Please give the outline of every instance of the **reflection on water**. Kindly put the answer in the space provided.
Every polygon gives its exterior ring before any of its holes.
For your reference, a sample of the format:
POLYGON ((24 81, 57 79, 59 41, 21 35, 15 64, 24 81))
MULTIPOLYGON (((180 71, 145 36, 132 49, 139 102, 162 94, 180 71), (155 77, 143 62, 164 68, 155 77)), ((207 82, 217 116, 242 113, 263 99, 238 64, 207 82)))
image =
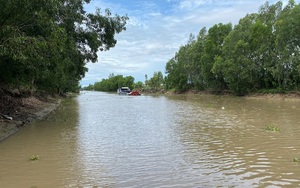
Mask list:
POLYGON ((76 98, 67 100, 54 112, 47 118, 23 129, 16 134, 0 143, 0 187, 141 187, 300 187, 300 163, 293 162, 293 158, 300 157, 300 144, 297 140, 300 136, 299 121, 300 102, 294 101, 259 100, 222 96, 192 96, 188 95, 155 97, 149 96, 140 96, 136 97, 94 92, 84 92, 76 98), (279 132, 273 132, 265 130, 265 126, 272 126, 281 128, 279 132), (33 162, 29 161, 30 155, 40 155, 40 160, 33 162))

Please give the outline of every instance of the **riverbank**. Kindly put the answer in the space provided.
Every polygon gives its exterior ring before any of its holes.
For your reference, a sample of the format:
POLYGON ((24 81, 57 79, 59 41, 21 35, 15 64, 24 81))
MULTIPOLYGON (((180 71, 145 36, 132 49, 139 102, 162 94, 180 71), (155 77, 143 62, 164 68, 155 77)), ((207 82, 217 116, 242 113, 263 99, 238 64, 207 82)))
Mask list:
POLYGON ((283 100, 296 101, 300 101, 300 93, 296 92, 290 92, 292 93, 282 94, 250 94, 244 97, 251 99, 256 99, 273 100, 283 100))
MULTIPOLYGON (((251 93, 247 95, 243 96, 239 96, 241 97, 249 99, 253 99, 272 100, 291 100, 295 101, 300 100, 300 92, 289 92, 287 93, 251 93)), ((161 92, 156 94, 175 95, 226 95, 233 96, 233 94, 229 92, 224 91, 226 92, 219 93, 207 91, 201 91, 191 90, 184 92, 180 93, 169 91, 168 91, 164 93, 161 92)))
POLYGON ((35 96, 25 97, 6 95, 3 93, 1 93, 0 106, 0 141, 1 141, 18 131, 21 128, 31 123, 36 120, 42 119, 43 118, 59 106, 61 99, 60 97, 37 97, 35 96))

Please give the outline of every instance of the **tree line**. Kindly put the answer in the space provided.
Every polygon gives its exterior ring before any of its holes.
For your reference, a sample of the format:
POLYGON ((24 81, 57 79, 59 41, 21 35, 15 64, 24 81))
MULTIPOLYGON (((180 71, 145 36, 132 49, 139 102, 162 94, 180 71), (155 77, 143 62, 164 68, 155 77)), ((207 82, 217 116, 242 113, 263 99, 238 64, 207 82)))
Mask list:
POLYGON ((88 90, 103 91, 108 92, 117 91, 118 88, 125 86, 132 88, 134 88, 134 79, 132 76, 128 76, 124 77, 123 75, 114 75, 112 72, 107 79, 103 79, 100 81, 90 85, 84 88, 84 90, 88 90))
POLYGON ((112 15, 111 11, 107 9, 103 11, 98 8, 95 13, 89 13, 84 10, 84 5, 90 3, 90 0, 21 0, 15 1, 0 0, 0 84, 1 88, 16 88, 23 91, 35 92, 36 91, 45 91, 51 93, 60 93, 77 90, 79 86, 79 82, 84 76, 87 71, 86 63, 98 61, 97 51, 108 50, 116 45, 115 34, 122 32, 126 29, 127 16, 112 15))
POLYGON ((149 92, 157 92, 163 90, 164 90, 164 77, 161 71, 154 72, 153 76, 149 80, 147 75, 145 75, 145 84, 141 81, 135 82, 135 78, 131 76, 128 76, 124 77, 123 75, 115 75, 112 73, 107 77, 109 78, 105 78, 100 81, 90 85, 83 88, 85 90, 91 90, 98 91, 113 92, 117 91, 118 88, 125 87, 129 87, 130 89, 149 92))
POLYGON ((191 35, 186 45, 181 46, 175 56, 166 63, 165 72, 166 70, 165 85, 165 89, 174 89, 177 91, 185 91, 190 89, 211 91, 218 92, 230 91, 237 95, 244 95, 250 92, 266 91, 271 92, 281 92, 299 89, 300 81, 300 5, 296 4, 294 0, 290 0, 286 6, 280 1, 275 4, 271 5, 267 2, 259 8, 258 13, 248 14, 244 18, 240 19, 238 24, 233 27, 231 23, 225 24, 220 23, 213 26, 207 31, 205 27, 201 29, 197 37, 191 35))

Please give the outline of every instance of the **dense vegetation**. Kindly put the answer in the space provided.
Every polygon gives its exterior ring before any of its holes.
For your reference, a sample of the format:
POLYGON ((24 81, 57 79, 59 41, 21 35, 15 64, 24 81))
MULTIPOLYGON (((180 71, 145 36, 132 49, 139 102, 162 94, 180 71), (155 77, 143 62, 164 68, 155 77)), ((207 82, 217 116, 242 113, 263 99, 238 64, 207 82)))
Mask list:
POLYGON ((125 76, 121 75, 118 75, 110 74, 108 78, 107 79, 103 79, 100 81, 83 88, 85 90, 90 90, 101 91, 112 92, 117 90, 118 88, 123 87, 128 87, 134 90, 140 90, 150 92, 156 92, 161 90, 164 89, 164 78, 162 72, 159 71, 154 73, 152 77, 148 80, 148 76, 146 74, 145 77, 145 85, 143 82, 139 81, 138 82, 134 82, 134 77, 130 76, 123 77, 125 76))
POLYGON ((232 24, 216 24, 207 31, 205 27, 201 29, 197 38, 191 35, 187 44, 181 47, 172 59, 167 62, 165 83, 166 89, 174 89, 177 91, 184 91, 190 89, 214 91, 217 92, 230 91, 237 95, 243 95, 250 92, 267 91, 282 92, 292 90, 299 90, 300 82, 300 4, 295 4, 294 0, 290 0, 284 8, 282 2, 271 5, 267 2, 261 7, 258 13, 250 14, 241 19, 238 24, 232 27, 232 24))
POLYGON ((77 90, 79 86, 79 80, 81 80, 87 71, 86 62, 97 62, 97 51, 108 50, 116 45, 115 34, 125 30, 125 25, 128 18, 127 16, 112 15, 108 9, 103 12, 99 9, 94 13, 87 13, 84 9, 84 4, 90 3, 90 0, 22 0, 18 1, 8 0, 0 0, 0 89, 9 88, 16 88, 21 91, 26 91, 31 93, 37 91, 44 91, 50 93, 60 93, 77 90))
POLYGON ((104 91, 110 92, 111 91, 117 91, 118 88, 125 86, 132 88, 133 88, 134 82, 134 78, 131 76, 123 77, 122 75, 118 75, 110 74, 108 79, 102 79, 102 81, 94 83, 93 85, 90 85, 84 88, 86 90, 104 91))

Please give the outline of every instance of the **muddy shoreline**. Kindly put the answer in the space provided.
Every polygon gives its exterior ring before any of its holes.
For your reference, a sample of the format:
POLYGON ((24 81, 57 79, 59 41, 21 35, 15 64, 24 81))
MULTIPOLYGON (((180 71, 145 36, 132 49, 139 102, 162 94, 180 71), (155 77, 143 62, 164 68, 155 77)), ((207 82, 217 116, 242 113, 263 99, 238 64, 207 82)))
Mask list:
MULTIPOLYGON (((249 99, 268 100, 285 100, 300 101, 300 92, 291 92, 287 93, 276 93, 272 94, 266 93, 251 93, 247 95, 243 96, 236 96, 242 98, 249 99)), ((221 95, 234 96, 233 94, 229 92, 217 93, 206 91, 195 91, 191 90, 186 92, 181 93, 167 92, 163 94, 166 95, 221 95)))
MULTIPOLYGON (((17 132, 18 130, 27 125, 32 123, 33 121, 42 119, 59 106, 61 101, 61 98, 57 97, 42 99, 42 100, 38 98, 34 97, 30 97, 26 98, 16 98, 16 105, 8 110, 2 110, 0 114, 0 141, 1 141, 17 132)), ((14 100, 13 98, 12 101, 14 100)))

